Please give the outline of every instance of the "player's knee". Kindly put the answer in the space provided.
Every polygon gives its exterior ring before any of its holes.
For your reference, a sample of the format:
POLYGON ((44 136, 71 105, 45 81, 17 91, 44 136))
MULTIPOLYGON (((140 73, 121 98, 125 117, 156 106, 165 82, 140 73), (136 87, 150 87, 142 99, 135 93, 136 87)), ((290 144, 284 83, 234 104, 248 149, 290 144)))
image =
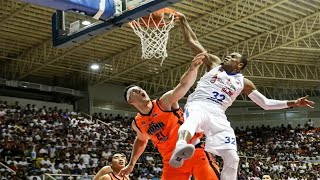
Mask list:
POLYGON ((233 158, 234 164, 235 162, 238 166, 240 159, 237 153, 235 153, 235 156, 234 154, 233 158))
POLYGON ((225 162, 228 167, 229 165, 229 167, 237 169, 238 167, 238 166, 240 159, 236 151, 228 151, 226 158, 226 162, 225 162))
POLYGON ((189 134, 187 135, 193 137, 194 133, 195 135, 196 125, 194 125, 190 124, 192 125, 185 123, 181 125, 178 130, 178 133, 181 135, 185 133, 185 134, 189 134))
POLYGON ((231 151, 230 155, 231 159, 235 162, 239 162, 239 160, 240 160, 237 152, 235 151, 231 151))

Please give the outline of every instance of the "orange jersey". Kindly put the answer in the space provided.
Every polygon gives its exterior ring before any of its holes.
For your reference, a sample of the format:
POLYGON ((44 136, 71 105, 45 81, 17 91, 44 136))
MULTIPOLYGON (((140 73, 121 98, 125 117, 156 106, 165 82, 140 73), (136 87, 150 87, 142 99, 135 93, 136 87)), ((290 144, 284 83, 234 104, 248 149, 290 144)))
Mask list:
MULTIPOLYGON (((169 160, 174 149, 178 138, 178 131, 179 127, 183 124, 184 120, 183 116, 183 112, 181 108, 173 111, 164 111, 160 108, 158 100, 152 100, 153 107, 149 113, 150 114, 144 114, 138 113, 135 119, 135 123, 139 130, 143 133, 149 136, 149 137, 162 156, 164 162, 169 160)), ((194 138, 199 138, 195 134, 194 138)))
POLYGON ((131 180, 127 177, 120 178, 116 176, 113 172, 111 172, 106 175, 110 176, 111 180, 131 180))

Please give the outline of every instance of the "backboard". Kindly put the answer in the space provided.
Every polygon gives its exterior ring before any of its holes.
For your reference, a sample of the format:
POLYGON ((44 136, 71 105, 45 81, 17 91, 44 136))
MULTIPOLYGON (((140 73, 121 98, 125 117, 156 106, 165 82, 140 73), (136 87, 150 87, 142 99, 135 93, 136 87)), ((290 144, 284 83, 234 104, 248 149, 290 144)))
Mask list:
MULTIPOLYGON (((72 7, 70 4, 68 9, 64 8, 64 9, 61 8, 54 13, 52 17, 52 32, 53 46, 60 48, 69 47, 73 45, 78 44, 101 34, 114 28, 120 27, 124 24, 136 19, 147 15, 155 11, 163 8, 182 0, 90 0, 90 5, 86 4, 88 0, 58 0, 65 3, 68 1, 78 1, 78 3, 84 3, 77 6, 73 5, 72 7), (100 5, 93 5, 93 3, 97 3, 100 5), (69 8, 74 7, 76 8, 69 8)), ((32 0, 24 0, 28 2, 32 0)))

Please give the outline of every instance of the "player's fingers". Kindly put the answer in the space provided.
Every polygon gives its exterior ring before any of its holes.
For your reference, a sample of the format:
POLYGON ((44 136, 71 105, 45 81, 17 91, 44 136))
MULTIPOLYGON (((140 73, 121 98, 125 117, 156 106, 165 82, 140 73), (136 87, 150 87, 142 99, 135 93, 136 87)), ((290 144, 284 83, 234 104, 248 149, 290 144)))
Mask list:
POLYGON ((128 176, 130 173, 130 171, 126 171, 124 174, 124 176, 128 176))
POLYGON ((205 58, 207 56, 202 55, 201 56, 200 55, 198 59, 202 59, 201 60, 205 58))
POLYGON ((312 105, 316 103, 314 102, 309 100, 305 100, 306 103, 310 105, 312 105))
POLYGON ((316 103, 314 102, 306 99, 302 99, 302 102, 309 105, 314 105, 316 103))
POLYGON ((119 176, 124 177, 125 175, 125 170, 123 169, 119 172, 119 176))
POLYGON ((194 59, 194 60, 203 59, 206 57, 203 55, 199 55, 201 56, 196 56, 194 59))
POLYGON ((197 56, 206 55, 207 53, 207 51, 203 51, 205 52, 202 52, 196 55, 197 56))
POLYGON ((195 64, 199 66, 203 64, 203 61, 199 61, 195 64))
POLYGON ((197 56, 197 59, 201 59, 205 58, 205 55, 201 55, 197 56))
POLYGON ((308 104, 307 105, 308 107, 313 109, 314 107, 308 104))
POLYGON ((201 53, 199 54, 198 55, 197 53, 196 58, 202 57, 205 57, 205 54, 201 53))
POLYGON ((198 64, 202 64, 203 62, 203 58, 199 58, 195 60, 195 63, 198 64))
POLYGON ((310 104, 315 104, 315 102, 313 101, 309 101, 308 99, 308 102, 312 103, 310 104))
POLYGON ((307 96, 300 98, 302 99, 306 99, 310 96, 309 95, 305 95, 307 96))

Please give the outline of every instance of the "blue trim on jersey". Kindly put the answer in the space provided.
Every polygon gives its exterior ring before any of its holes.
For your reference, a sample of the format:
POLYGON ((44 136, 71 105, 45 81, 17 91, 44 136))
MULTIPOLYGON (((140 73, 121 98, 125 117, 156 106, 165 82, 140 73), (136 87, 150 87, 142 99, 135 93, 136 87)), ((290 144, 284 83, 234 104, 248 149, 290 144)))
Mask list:
POLYGON ((224 72, 222 71, 226 72, 227 75, 236 75, 240 73, 240 71, 235 73, 229 73, 225 70, 224 70, 222 66, 220 64, 219 71, 224 72))
POLYGON ((240 72, 233 73, 229 73, 225 71, 227 75, 236 75, 240 73, 240 72))

